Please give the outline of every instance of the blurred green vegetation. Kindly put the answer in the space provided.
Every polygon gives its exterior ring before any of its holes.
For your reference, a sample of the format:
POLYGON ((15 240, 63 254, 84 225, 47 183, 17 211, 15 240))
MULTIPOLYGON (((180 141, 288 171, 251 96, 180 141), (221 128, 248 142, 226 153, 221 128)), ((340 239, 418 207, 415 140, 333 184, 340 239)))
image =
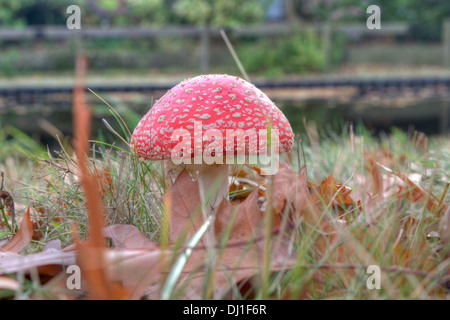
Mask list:
POLYGON ((330 53, 330 57, 326 57, 321 35, 313 29, 299 29, 293 34, 285 37, 267 38, 261 38, 244 41, 236 48, 238 54, 247 72, 261 74, 270 77, 277 77, 286 74, 294 74, 313 73, 326 71, 327 63, 333 66, 337 65, 342 59, 344 55, 345 37, 338 35, 334 37, 330 53))
MULTIPOLYGON (((24 0, 18 1, 0 0, 0 26, 11 27, 19 27, 29 25, 65 24, 67 17, 66 9, 70 5, 80 5, 82 12, 83 24, 88 25, 108 24, 118 26, 143 25, 172 25, 189 24, 231 27, 238 25, 258 23, 263 21, 267 10, 274 0, 216 0, 212 1, 208 0, 24 0)), ((383 22, 394 21, 401 21, 411 23, 412 35, 415 39, 430 40, 439 40, 442 21, 450 16, 450 2, 446 0, 431 0, 427 1, 419 0, 284 0, 286 19, 296 19, 303 22, 364 22, 367 18, 366 8, 370 5, 378 5, 382 10, 382 18, 383 22)))
POLYGON ((325 59, 320 38, 313 30, 307 30, 282 38, 264 38, 245 43, 237 48, 237 52, 247 72, 254 73, 264 74, 268 76, 279 76, 284 74, 322 71, 325 66, 325 59))
POLYGON ((230 27, 242 24, 247 24, 261 21, 264 16, 264 8, 268 1, 255 0, 245 1, 215 0, 217 1, 203 0, 179 0, 174 2, 173 9, 174 13, 185 20, 184 22, 203 25, 226 26, 230 27))
MULTIPOLYGON (((104 39, 85 39, 83 43, 84 51, 89 57, 90 72, 106 74, 119 74, 124 72, 136 74, 147 74, 153 70, 169 74, 182 70, 186 72, 197 72, 201 55, 201 47, 197 38, 169 37, 143 40, 110 38, 104 39)), ((235 37, 230 35, 233 44, 244 66, 249 73, 271 77, 276 77, 286 74, 299 74, 320 72, 325 71, 326 60, 322 37, 315 29, 299 29, 294 34, 280 37, 235 37)), ((32 49, 33 45, 32 41, 25 41, 20 44, 3 47, 0 57, 0 69, 3 76, 37 75, 41 72, 48 74, 54 72, 60 74, 72 74, 76 53, 74 40, 60 41, 56 42, 48 40, 40 42, 38 48, 32 49)), ((211 72, 233 72, 236 66, 221 39, 213 39, 211 46, 211 72)), ((337 66, 344 56, 346 40, 343 35, 335 35, 332 42, 332 48, 329 52, 328 63, 330 67, 337 66)))
POLYGON ((47 151, 45 146, 25 133, 13 126, 3 124, 7 121, 1 121, 4 123, 0 123, 1 130, 0 131, 0 163, 3 163, 8 158, 12 157, 19 162, 32 159, 36 161, 36 157, 46 157, 47 151))
MULTIPOLYGON (((264 18, 265 12, 274 0, 248 0, 244 1, 234 0, 84 0, 24 0, 18 1, 0 0, 0 26, 14 27, 27 25, 48 24, 64 24, 67 17, 66 8, 70 5, 78 5, 82 8, 83 23, 97 25, 103 21, 116 25, 125 25, 184 24, 188 23, 197 24, 206 24, 220 26, 230 26, 261 22, 264 18)), ((450 17, 450 2, 446 0, 431 0, 427 1, 419 0, 285 0, 285 5, 288 10, 286 16, 312 22, 339 21, 361 21, 367 19, 366 8, 370 5, 378 5, 382 10, 382 21, 403 21, 411 23, 417 31, 417 35, 425 38, 436 36, 435 30, 439 34, 441 21, 450 17)))
POLYGON ((410 24, 411 30, 408 36, 408 40, 412 39, 417 40, 439 41, 441 37, 442 25, 443 20, 450 18, 450 1, 446 0, 338 0, 286 0, 293 3, 294 15, 301 19, 306 21, 323 22, 365 22, 368 16, 366 12, 368 6, 373 5, 378 5, 381 9, 381 16, 382 22, 405 22, 410 24))
MULTIPOLYGON (((382 9, 382 22, 402 21, 410 24, 412 30, 405 36, 398 36, 391 40, 403 42, 413 40, 419 44, 430 45, 427 41, 440 41, 443 20, 450 16, 450 1, 443 0, 279 0, 285 8, 285 20, 298 22, 299 29, 295 34, 281 37, 248 37, 234 38, 230 31, 232 42, 247 71, 254 74, 277 77, 286 74, 297 74, 321 72, 338 65, 344 58, 351 62, 380 61, 398 64, 406 55, 399 50, 388 51, 382 46, 382 51, 387 53, 377 60, 376 47, 359 48, 349 53, 345 36, 334 33, 328 57, 326 56, 321 35, 312 30, 308 30, 305 25, 328 23, 332 25, 343 22, 365 23, 368 15, 365 11, 369 5, 379 5, 382 9)), ((68 16, 67 7, 74 4, 81 7, 83 26, 139 26, 194 25, 230 28, 265 22, 267 10, 274 0, 79 0, 26 0, 16 1, 0 0, 0 27, 12 27, 19 28, 32 25, 64 25, 68 16)), ((90 70, 108 74, 120 72, 143 74, 156 70, 166 73, 177 72, 195 73, 199 71, 199 61, 202 56, 200 41, 194 38, 171 37, 148 39, 86 39, 83 44, 89 56, 90 70)), ((4 76, 26 75, 42 72, 72 72, 74 67, 75 44, 70 40, 54 42, 39 38, 39 41, 27 40, 20 42, 1 43, 0 74, 4 76)), ((220 39, 211 41, 211 72, 230 72, 235 70, 235 65, 220 39)), ((428 49, 412 51, 408 48, 406 53, 414 53, 410 59, 403 59, 412 65, 417 64, 417 56, 421 62, 441 62, 435 56, 441 56, 440 48, 433 49, 432 54, 424 54, 428 49)))
POLYGON ((443 20, 450 18, 450 1, 446 0, 430 0, 426 1, 420 0, 370 0, 371 4, 379 5, 382 9, 382 19, 385 19, 410 23, 411 27, 410 38, 431 41, 438 41, 441 39, 442 25, 443 20))
POLYGON ((67 17, 66 8, 71 5, 77 5, 81 8, 83 24, 88 25, 95 25, 108 24, 118 26, 144 25, 185 24, 189 23, 228 27, 244 24, 256 23, 262 21, 268 0, 248 0, 244 2, 231 0, 217 0, 213 1, 205 0, 26 0, 16 1, 0 0, 0 26, 17 27, 28 25, 38 25, 65 24, 67 17))

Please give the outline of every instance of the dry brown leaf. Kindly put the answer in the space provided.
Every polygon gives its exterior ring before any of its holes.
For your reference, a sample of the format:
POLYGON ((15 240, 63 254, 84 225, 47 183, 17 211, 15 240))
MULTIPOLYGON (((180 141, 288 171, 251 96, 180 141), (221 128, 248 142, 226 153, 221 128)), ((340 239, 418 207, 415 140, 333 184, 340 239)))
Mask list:
POLYGON ((81 269, 83 276, 83 280, 86 284, 88 296, 90 299, 99 300, 117 300, 129 298, 129 291, 124 287, 122 283, 114 281, 109 277, 108 270, 109 266, 105 256, 105 248, 93 245, 91 241, 84 242, 86 243, 77 242, 76 247, 77 264, 81 269))
POLYGON ((163 251, 159 249, 150 250, 142 249, 115 249, 105 251, 105 260, 107 264, 107 272, 110 280, 116 283, 120 283, 127 291, 127 299, 140 299, 151 285, 159 285, 163 277, 168 271, 161 262, 166 260, 171 253, 170 250, 163 251))
POLYGON ((334 177, 330 175, 325 179, 321 183, 319 187, 311 183, 309 183, 312 195, 312 201, 319 207, 327 207, 331 204, 331 207, 337 214, 339 218, 345 218, 344 214, 350 210, 355 209, 361 210, 361 201, 354 201, 350 194, 352 191, 352 189, 342 184, 335 181, 334 177))
MULTIPOLYGON (((323 207, 319 203, 317 195, 314 195, 310 190, 320 190, 320 187, 310 183, 307 179, 305 169, 298 173, 284 163, 280 163, 280 167, 273 179, 273 211, 283 218, 287 216, 296 228, 300 223, 304 223, 315 228, 320 231, 320 235, 316 239, 314 245, 315 251, 321 255, 327 251, 331 244, 337 241, 336 230, 334 225, 330 223, 329 217, 319 208, 323 207)), ((337 185, 333 184, 334 188, 337 185)))
MULTIPOLYGON (((223 297, 226 292, 233 286, 252 277, 263 269, 265 254, 264 242, 266 238, 262 227, 265 213, 258 208, 258 189, 254 189, 239 205, 235 205, 224 199, 217 209, 214 224, 215 242, 212 247, 214 254, 211 298, 223 297)), ((170 230, 170 242, 173 243, 180 237, 192 236, 204 222, 201 214, 199 188, 197 182, 192 180, 186 171, 182 171, 163 199, 166 214, 168 218, 170 230)), ((179 286, 186 286, 186 298, 201 298, 203 290, 208 261, 212 258, 208 254, 208 245, 205 237, 193 251, 183 271, 179 286)), ((288 250, 281 231, 273 229, 270 256, 270 271, 288 269, 293 263, 292 253, 288 250)))
POLYGON ((397 175, 405 184, 399 186, 399 190, 397 194, 399 198, 404 198, 408 199, 411 203, 419 202, 424 203, 427 207, 427 208, 431 213, 435 213, 438 217, 447 210, 447 205, 443 203, 440 203, 440 201, 434 194, 420 186, 411 181, 405 174, 399 172, 397 175))
POLYGON ((223 236, 226 231, 231 228, 229 239, 229 243, 236 241, 249 240, 253 235, 257 234, 257 228, 261 222, 264 213, 258 209, 257 204, 258 191, 254 189, 246 199, 237 206, 233 206, 230 202, 224 199, 220 205, 215 220, 215 233, 217 237, 223 236), (233 222, 232 219, 233 213, 235 217, 233 222), (236 214, 232 212, 236 210, 236 214), (232 226, 230 226, 230 222, 232 222, 232 226))
MULTIPOLYGON (((261 272, 264 265, 265 251, 264 244, 265 238, 263 225, 264 213, 258 209, 257 204, 258 190, 254 190, 243 202, 236 206, 232 205, 228 200, 224 200, 218 208, 215 225, 216 244, 213 292, 212 297, 217 298, 223 297, 231 288, 261 272), (229 231, 229 236, 226 240, 224 237, 229 231)), ((205 247, 199 246, 194 251, 184 270, 184 281, 188 282, 188 298, 199 298, 201 293, 206 270, 207 252, 205 247)), ((272 243, 270 254, 270 271, 290 269, 294 262, 293 253, 289 251, 280 232, 271 233, 272 243)))
POLYGON ((198 182, 193 180, 189 175, 187 171, 183 170, 176 179, 174 183, 169 190, 163 197, 163 202, 169 225, 169 242, 173 243, 178 239, 192 236, 202 224, 201 203, 198 182))
POLYGON ((233 262, 238 271, 234 279, 238 282, 251 276, 245 273, 250 272, 260 271, 263 264, 264 252, 264 242, 267 237, 271 237, 271 250, 270 254, 271 266, 272 271, 291 266, 293 257, 287 248, 285 234, 286 230, 274 229, 270 235, 265 235, 263 225, 266 213, 258 210, 257 203, 258 191, 254 190, 247 199, 236 207, 230 205, 224 201, 224 209, 217 215, 215 227, 218 239, 220 239, 232 223, 227 247, 222 256, 222 262, 225 272, 233 268, 233 262), (236 257, 243 257, 241 262, 236 261, 236 257), (234 221, 232 221, 233 213, 236 210, 234 221), (247 246, 252 243, 251 247, 247 246))
POLYGON ((371 175, 373 188, 372 192, 372 196, 376 199, 384 199, 384 193, 383 180, 380 168, 376 163, 376 162, 373 156, 367 155, 366 158, 366 168, 368 172, 369 170, 370 175, 371 175))
MULTIPOLYGON (((411 203, 420 202, 426 205, 429 211, 439 216, 449 207, 440 201, 434 194, 424 188, 419 184, 414 183, 407 175, 401 172, 395 172, 382 162, 383 159, 393 157, 388 152, 389 157, 385 155, 384 157, 377 154, 366 154, 366 168, 371 175, 371 179, 370 183, 373 187, 372 194, 373 198, 379 203, 382 201, 394 196, 400 199, 405 199, 411 202, 411 203), (382 169, 386 173, 382 174, 382 169)), ((360 180, 367 182, 364 178, 360 180)))
POLYGON ((143 248, 156 248, 157 244, 146 237, 133 225, 118 224, 110 226, 103 229, 103 234, 106 238, 110 238, 113 242, 115 248, 126 248, 130 249, 143 248))
POLYGON ((311 203, 311 195, 308 187, 305 169, 301 173, 297 173, 286 164, 281 162, 278 172, 273 176, 273 194, 272 198, 273 206, 272 204, 273 209, 276 214, 293 214, 298 217, 306 210, 311 203), (288 211, 284 212, 287 206, 288 211))
POLYGON ((19 230, 11 240, 0 248, 0 252, 2 251, 6 251, 14 253, 18 253, 27 246, 30 242, 32 238, 33 234, 33 224, 30 217, 30 208, 28 208, 22 220, 19 230))
POLYGON ((325 233, 334 231, 334 229, 329 223, 327 218, 320 209, 318 198, 309 190, 314 189, 320 189, 320 187, 307 181, 306 172, 304 169, 300 174, 285 164, 281 164, 278 173, 274 175, 273 186, 273 205, 274 211, 280 215, 289 214, 296 225, 300 220, 307 223, 314 224, 318 223, 318 227, 325 233))
MULTIPOLYGON (((104 251, 104 258, 105 266, 103 271, 108 275, 108 285, 103 287, 119 286, 119 289, 124 285, 127 289, 126 293, 126 297, 130 299, 139 299, 146 290, 148 286, 159 282, 161 277, 160 263, 159 262, 163 253, 161 250, 131 249, 110 249, 104 251)), ((49 293, 58 295, 63 292, 59 289, 67 289, 66 284, 67 274, 63 272, 66 267, 70 265, 75 265, 79 263, 76 252, 64 252, 60 250, 57 243, 52 243, 45 249, 39 253, 24 256, 12 253, 8 253, 0 259, 0 274, 8 274, 22 272, 29 274, 32 269, 36 269, 39 276, 51 276, 51 280, 45 286, 49 293)), ((74 295, 79 295, 86 290, 86 274, 82 271, 82 292, 73 292, 70 294, 64 294, 63 297, 68 298, 74 298, 74 295)), ((89 257, 88 253, 84 252, 82 257, 89 257)), ((98 251, 91 250, 92 255, 98 251)), ((109 296, 109 294, 105 291, 104 295, 109 296)), ((118 289, 113 287, 112 290, 118 290, 118 289)))

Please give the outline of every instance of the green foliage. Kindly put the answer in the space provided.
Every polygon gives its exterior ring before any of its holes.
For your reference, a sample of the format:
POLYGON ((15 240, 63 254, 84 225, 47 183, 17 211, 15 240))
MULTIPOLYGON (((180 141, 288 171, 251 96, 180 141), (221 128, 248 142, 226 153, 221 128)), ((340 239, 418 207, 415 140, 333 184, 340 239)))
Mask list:
POLYGON ((450 2, 446 0, 434 0, 430 1, 412 0, 397 0, 393 1, 385 0, 377 0, 372 4, 377 4, 382 8, 382 19, 387 19, 397 21, 403 21, 411 24, 412 37, 420 39, 438 41, 441 39, 442 21, 450 17, 450 2))
POLYGON ((357 19, 364 18, 366 15, 366 8, 375 1, 361 0, 309 0, 299 1, 294 0, 296 12, 302 19, 325 22, 328 21, 353 21, 357 19))
POLYGON ((34 159, 37 157, 46 157, 47 151, 45 147, 40 142, 36 141, 29 136, 25 133, 14 127, 7 125, 2 124, 7 121, 2 121, 0 124, 0 164, 4 162, 8 158, 12 158, 17 161, 22 161, 25 159, 34 159))
POLYGON ((450 2, 447 0, 433 0, 429 1, 417 0, 302 0, 293 0, 295 3, 296 14, 302 19, 308 21, 323 22, 327 21, 338 22, 364 22, 368 16, 366 10, 369 5, 378 5, 381 9, 381 17, 383 22, 408 22, 411 26, 411 34, 413 38, 427 40, 433 40, 437 41, 440 39, 441 27, 443 20, 450 17, 450 2))
POLYGON ((129 0, 125 2, 123 7, 120 0, 107 0, 97 1, 94 7, 93 1, 82 0, 84 1, 79 1, 82 7, 84 23, 88 25, 98 25, 106 22, 111 25, 118 26, 143 25, 161 25, 166 24, 171 20, 173 15, 167 1, 161 0, 129 0))
POLYGON ((204 0, 172 0, 168 1, 160 0, 102 0, 98 1, 82 0, 32 0, 14 1, 0 0, 0 26, 15 27, 19 26, 43 24, 64 24, 68 16, 66 10, 69 5, 77 5, 81 8, 83 24, 88 25, 110 24, 116 26, 146 25, 181 24, 193 24, 221 26, 233 26, 258 22, 263 19, 266 1, 256 0, 248 0, 244 2, 235 0, 218 0, 214 1, 204 0))
POLYGON ((325 57, 321 40, 315 31, 311 30, 301 30, 292 35, 286 37, 275 39, 270 39, 266 38, 243 44, 236 48, 239 56, 246 70, 251 73, 265 74, 269 76, 276 76, 284 74, 290 74, 322 71, 325 66, 325 57))
POLYGON ((21 3, 16 1, 0 0, 0 26, 4 26, 17 27, 22 26, 26 24, 26 22, 22 17, 18 17, 14 14, 17 12, 21 5, 21 3))
POLYGON ((66 19, 66 8, 72 4, 76 4, 77 1, 65 0, 26 0, 16 1, 0 0, 0 26, 11 27, 21 27, 27 25, 58 24, 65 23, 66 19))
POLYGON ((2 74, 5 76, 11 76, 16 74, 17 72, 17 63, 16 58, 18 54, 18 50, 14 48, 10 50, 3 50, 2 54, 0 57, 0 70, 2 70, 2 74))
POLYGON ((230 27, 243 24, 255 23, 261 21, 264 16, 264 2, 259 0, 236 1, 230 0, 218 0, 214 1, 204 0, 177 0, 173 7, 175 13, 187 22, 195 24, 204 25, 225 26, 230 27))
MULTIPOLYGON (((64 24, 68 15, 65 9, 70 5, 77 5, 81 7, 83 23, 87 25, 98 25, 104 23, 117 26, 141 25, 190 24, 230 27, 261 22, 264 18, 266 8, 272 2, 268 0, 248 0, 244 1, 232 0, 122 0, 26 0, 16 1, 0 0, 0 26, 13 27, 42 24, 64 24)), ((370 5, 378 5, 382 10, 382 21, 405 21, 412 25, 413 36, 424 39, 437 40, 440 36, 442 21, 450 16, 450 2, 446 0, 435 0, 429 1, 415 0, 292 0, 296 15, 305 22, 348 22, 355 21, 364 22, 367 17, 366 9, 370 5)))

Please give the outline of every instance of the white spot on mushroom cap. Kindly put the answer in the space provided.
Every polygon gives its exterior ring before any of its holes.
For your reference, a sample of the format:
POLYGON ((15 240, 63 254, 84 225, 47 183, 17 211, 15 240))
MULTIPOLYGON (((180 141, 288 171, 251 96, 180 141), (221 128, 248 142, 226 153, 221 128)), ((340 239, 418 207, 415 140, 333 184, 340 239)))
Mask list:
POLYGON ((206 119, 204 120, 211 118, 211 115, 209 114, 204 114, 200 115, 198 114, 194 114, 194 118, 195 117, 202 119, 206 119))

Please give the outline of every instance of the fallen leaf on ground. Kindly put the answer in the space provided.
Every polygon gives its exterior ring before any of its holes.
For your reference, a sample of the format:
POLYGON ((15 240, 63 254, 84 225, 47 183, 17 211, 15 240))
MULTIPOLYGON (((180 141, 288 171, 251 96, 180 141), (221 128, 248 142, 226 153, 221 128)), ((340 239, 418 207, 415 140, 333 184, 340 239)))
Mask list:
POLYGON ((103 229, 103 234, 106 238, 110 238, 116 248, 127 248, 131 249, 140 248, 153 248, 157 247, 157 244, 146 237, 133 225, 119 224, 109 226, 103 229))
POLYGON ((398 198, 405 198, 413 203, 420 202, 426 205, 428 210, 432 213, 436 214, 438 217, 447 210, 447 205, 441 202, 433 193, 428 190, 426 190, 421 186, 413 182, 404 174, 399 172, 397 175, 405 183, 399 186, 398 194, 398 198))
POLYGON ((22 220, 19 230, 11 240, 7 243, 0 247, 0 252, 5 251, 16 253, 18 253, 27 246, 30 242, 32 238, 33 234, 33 224, 30 217, 30 208, 28 208, 22 220))
POLYGON ((198 182, 193 180, 189 175, 187 171, 183 170, 178 176, 169 190, 164 196, 162 200, 164 207, 164 209, 169 226, 169 243, 173 243, 181 237, 191 237, 198 229, 203 224, 202 220, 201 203, 198 182))
POLYGON ((339 218, 345 218, 344 214, 348 213, 349 211, 354 209, 361 210, 362 206, 360 201, 354 201, 350 194, 352 191, 352 189, 342 184, 335 181, 334 177, 330 175, 325 179, 321 182, 320 186, 315 185, 309 182, 309 184, 313 198, 313 202, 320 207, 327 207, 331 205, 331 207, 337 214, 339 218))
MULTIPOLYGON (((294 263, 294 253, 288 246, 283 231, 272 230, 270 235, 265 235, 263 223, 265 213, 258 209, 257 204, 258 190, 254 190, 243 202, 236 206, 232 205, 228 200, 224 200, 219 207, 215 221, 215 235, 216 239, 214 268, 213 273, 213 289, 212 298, 219 298, 224 296, 233 286, 262 272, 266 259, 268 259, 270 272, 289 269, 294 263), (266 249, 264 245, 268 236, 271 240, 271 245, 268 252, 270 256, 266 257, 266 249)), ((194 251, 183 272, 190 293, 189 298, 199 298, 202 291, 203 282, 206 274, 207 248, 197 247, 194 251)))
POLYGON ((283 210, 287 207, 288 211, 287 214, 292 214, 298 216, 311 204, 311 194, 308 187, 305 169, 301 173, 297 173, 284 163, 280 163, 279 169, 273 178, 273 194, 272 199, 273 203, 272 207, 276 214, 283 214, 283 210))

